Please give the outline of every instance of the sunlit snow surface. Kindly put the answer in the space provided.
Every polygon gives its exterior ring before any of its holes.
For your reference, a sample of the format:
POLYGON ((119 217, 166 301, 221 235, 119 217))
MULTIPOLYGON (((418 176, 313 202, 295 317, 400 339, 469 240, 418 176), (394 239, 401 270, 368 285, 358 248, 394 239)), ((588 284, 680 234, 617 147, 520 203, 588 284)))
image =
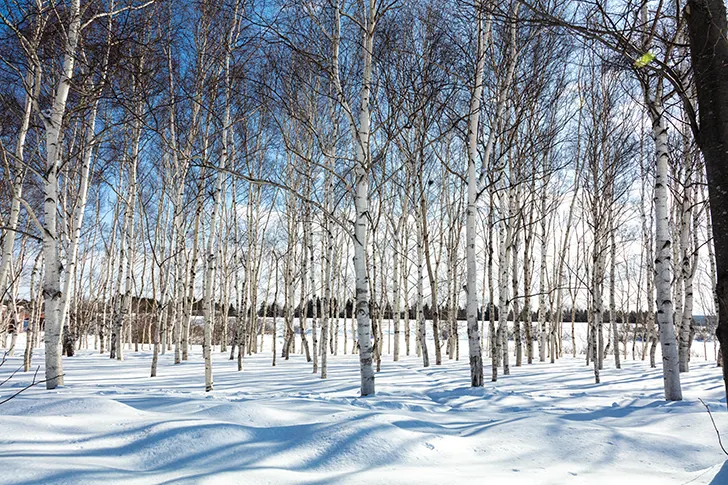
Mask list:
MULTIPOLYGON (((579 358, 515 367, 511 356, 511 375, 490 383, 490 366, 486 360, 486 385, 481 389, 470 389, 466 341, 461 342, 461 361, 443 360, 442 366, 434 366, 434 348, 429 348, 433 367, 422 368, 421 358, 411 355, 396 363, 386 355, 376 379, 377 396, 358 398, 359 366, 356 355, 330 357, 328 380, 321 380, 298 353, 272 367, 270 350, 245 358, 243 373, 217 348, 214 354, 215 391, 205 394, 200 347, 194 347, 187 362, 174 366, 172 352, 160 357, 158 378, 148 378, 151 351, 126 351, 123 363, 88 350, 81 350, 76 357, 64 360, 66 386, 52 392, 35 387, 0 407, 0 484, 170 483, 309 484, 354 483, 371 484, 684 484, 728 484, 728 466, 700 397, 709 405, 724 440, 728 444, 728 422, 720 370, 695 356, 690 373, 681 375, 685 401, 672 403, 663 402, 661 369, 650 369, 648 362, 627 360, 618 371, 609 355, 600 385, 594 385, 592 370, 579 358)), ((27 384, 32 377, 21 372, 0 388, 0 400, 27 384)), ((22 345, 0 370, 0 382, 22 363, 22 345)), ((42 350, 36 352, 34 363, 42 364, 42 350)))

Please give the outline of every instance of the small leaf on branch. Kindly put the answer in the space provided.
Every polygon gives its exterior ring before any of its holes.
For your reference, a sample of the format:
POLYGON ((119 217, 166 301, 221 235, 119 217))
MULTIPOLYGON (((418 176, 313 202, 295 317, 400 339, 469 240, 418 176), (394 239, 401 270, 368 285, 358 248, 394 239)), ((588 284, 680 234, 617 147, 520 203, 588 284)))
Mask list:
POLYGON ((656 58, 656 56, 653 52, 649 51, 648 52, 644 54, 637 59, 634 64, 636 68, 642 68, 649 64, 651 62, 656 58))

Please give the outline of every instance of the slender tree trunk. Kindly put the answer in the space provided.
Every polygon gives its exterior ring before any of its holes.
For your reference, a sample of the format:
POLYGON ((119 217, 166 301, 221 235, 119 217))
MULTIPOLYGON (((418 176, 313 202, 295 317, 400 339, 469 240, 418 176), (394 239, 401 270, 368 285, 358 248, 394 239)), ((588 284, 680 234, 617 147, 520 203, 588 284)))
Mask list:
MULTIPOLYGON (((16 231, 19 219, 25 169, 19 166, 12 182, 12 193, 9 216, 5 227, 0 258, 0 303, 4 299, 7 288, 7 277, 12 259, 16 236, 16 231)), ((24 153, 25 143, 29 129, 34 99, 37 99, 40 88, 40 68, 34 67, 27 73, 25 84, 29 94, 26 95, 23 114, 18 132, 15 153, 16 160, 22 164, 24 160, 24 153)))
MULTIPOLYGON (((400 345, 400 329, 401 323, 400 312, 400 276, 399 272, 400 252, 400 232, 396 229, 393 239, 394 248, 393 253, 393 298, 392 317, 394 330, 393 361, 399 361, 400 345)), ((404 210, 400 220, 404 220, 404 210)), ((398 222, 398 229, 401 225, 398 222)))
POLYGON ((424 224, 422 212, 418 209, 417 214, 417 225, 418 229, 417 238, 417 331, 419 346, 423 362, 423 367, 429 367, 429 356, 426 341, 426 324, 424 312, 424 274, 423 270, 424 262, 424 224))
MULTIPOLYGON (((215 259, 217 254, 215 246, 216 244, 217 216, 221 209, 223 180, 227 163, 229 138, 228 131, 230 124, 230 56, 229 51, 231 47, 233 34, 231 30, 228 46, 228 54, 225 59, 225 112, 223 121, 222 142, 222 149, 216 181, 212 199, 212 209, 210 218, 204 281, 203 315, 204 319, 203 352, 205 371, 205 392, 213 391, 213 376, 211 356, 212 350, 212 323, 214 311, 213 293, 214 289, 215 259)), ((223 302, 227 307, 227 302, 223 302)))
POLYGON ((322 255, 323 275, 322 281, 324 294, 322 305, 321 338, 322 343, 321 354, 321 378, 325 380, 328 376, 328 352, 329 328, 332 315, 332 259, 334 255, 334 237, 330 226, 329 215, 333 208, 333 188, 331 171, 333 171, 334 159, 333 153, 328 155, 327 159, 328 165, 325 176, 325 208, 323 216, 323 229, 325 244, 325 250, 322 255))
MULTIPOLYGON (((518 292, 519 288, 518 279, 518 257, 519 237, 520 231, 516 224, 511 246, 512 262, 512 272, 511 277, 513 296, 513 314, 514 336, 514 340, 516 356, 516 366, 519 367, 522 365, 522 345, 521 336, 520 313, 520 309, 518 300, 519 296, 518 292)), ((517 193, 515 203, 513 208, 514 212, 519 210, 519 198, 517 193)))
POLYGON ((615 286, 616 280, 616 243, 615 239, 616 229, 614 225, 614 215, 613 208, 610 217, 610 298, 609 302, 610 310, 610 320, 613 342, 613 349, 616 369, 621 369, 619 346, 619 334, 616 319, 615 286))
POLYGON ((547 202, 546 187, 544 186, 541 193, 540 202, 541 231, 540 238, 540 265, 539 288, 539 307, 538 311, 539 339, 539 362, 545 362, 546 358, 547 341, 546 316, 546 285, 547 263, 547 229, 546 210, 547 202))
POLYGON ((24 354, 24 372, 30 371, 33 350, 37 329, 37 321, 36 314, 39 314, 38 309, 40 299, 40 295, 37 289, 37 284, 43 252, 39 251, 36 257, 31 274, 29 293, 29 305, 31 305, 30 319, 28 329, 28 333, 26 337, 26 346, 24 354))
POLYGON ((471 93, 468 116, 468 138, 467 143, 468 157, 466 226, 466 257, 467 281, 465 286, 467 299, 466 307, 471 387, 483 387, 483 371, 482 352, 477 317, 478 304, 476 283, 477 279, 475 244, 476 233, 475 222, 477 207, 477 189, 478 179, 476 173, 476 161, 478 157, 478 132, 487 45, 489 40, 491 22, 489 18, 485 20, 485 1, 479 1, 476 5, 476 23, 477 41, 475 75, 475 81, 471 93))
MULTIPOLYGON (((319 347, 317 323, 317 316, 318 305, 316 291, 316 287, 314 266, 315 262, 314 255, 314 247, 311 223, 312 211, 308 207, 307 212, 308 215, 306 224, 308 228, 308 235, 306 238, 306 244, 308 244, 310 263, 310 277, 312 308, 311 330, 312 342, 313 373, 318 373, 319 355, 319 347)), ((321 347, 326 348, 326 341, 321 341, 321 347)), ((308 305, 304 305, 304 311, 306 311, 308 305)))

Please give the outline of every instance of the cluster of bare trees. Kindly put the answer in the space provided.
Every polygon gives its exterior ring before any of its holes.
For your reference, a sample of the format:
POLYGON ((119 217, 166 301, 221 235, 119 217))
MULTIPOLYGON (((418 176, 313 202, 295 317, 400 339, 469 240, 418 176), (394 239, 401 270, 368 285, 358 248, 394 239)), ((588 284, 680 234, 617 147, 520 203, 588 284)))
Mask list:
POLYGON ((178 2, 170 0, 15 1, 0 9, 2 228, 0 283, 2 330, 15 343, 22 319, 17 307, 22 299, 28 309, 26 371, 40 336, 44 335, 46 386, 63 385, 62 355, 72 356, 78 345, 90 345, 121 361, 126 345, 153 347, 152 378, 157 374, 159 356, 172 351, 175 364, 187 359, 200 314, 206 390, 213 390, 212 354, 217 347, 243 368, 244 355, 260 352, 269 333, 274 360, 302 352, 322 378, 327 377, 329 354, 359 353, 362 396, 375 394, 374 380, 385 355, 418 354, 424 366, 461 357, 458 318, 465 319, 472 386, 483 386, 485 354, 490 356, 492 381, 516 366, 577 354, 576 308, 588 309, 586 357, 597 381, 610 351, 618 368, 630 339, 653 364, 660 343, 667 400, 681 399, 680 374, 689 370, 697 307, 713 315, 725 306, 721 296, 723 246, 716 236, 726 222, 709 211, 723 196, 708 154, 720 136, 704 128, 715 122, 697 104, 726 102, 704 91, 725 89, 712 76, 716 56, 725 52, 725 11, 722 1, 669 4, 647 2, 435 1, 338 0, 271 2, 248 0, 178 2), (719 38, 710 53, 695 35, 719 38), (709 30, 694 25, 715 20, 716 12, 724 17, 709 30))

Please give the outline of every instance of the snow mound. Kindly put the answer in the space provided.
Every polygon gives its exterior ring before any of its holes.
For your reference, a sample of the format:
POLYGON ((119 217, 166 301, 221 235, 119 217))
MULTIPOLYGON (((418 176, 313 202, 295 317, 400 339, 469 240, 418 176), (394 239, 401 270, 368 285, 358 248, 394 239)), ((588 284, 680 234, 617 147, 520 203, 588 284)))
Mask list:
MULTIPOLYGON (((193 348, 188 362, 175 366, 170 355, 160 356, 159 377, 148 378, 149 354, 128 352, 123 363, 86 351, 64 361, 67 386, 50 392, 34 387, 0 407, 0 480, 0 484, 227 484, 441 484, 466 483, 573 485, 625 483, 728 485, 728 466, 700 397, 709 405, 721 434, 728 437, 728 413, 725 409, 720 371, 710 363, 694 362, 683 379, 685 402, 663 402, 661 374, 642 361, 623 361, 623 369, 604 368, 601 385, 594 385, 591 371, 582 361, 565 358, 554 364, 540 363, 511 369, 511 374, 477 389, 469 388, 468 361, 448 361, 424 370, 416 357, 404 357, 396 364, 385 357, 377 381, 377 396, 357 397, 358 363, 356 355, 330 357, 329 379, 321 380, 299 354, 271 368, 269 352, 247 357, 243 373, 221 353, 214 353, 215 391, 205 394, 200 348, 193 348)), ((32 376, 17 374, 0 392, 4 397, 30 382, 32 376)), ((0 381, 11 371, 0 368, 0 381)))

